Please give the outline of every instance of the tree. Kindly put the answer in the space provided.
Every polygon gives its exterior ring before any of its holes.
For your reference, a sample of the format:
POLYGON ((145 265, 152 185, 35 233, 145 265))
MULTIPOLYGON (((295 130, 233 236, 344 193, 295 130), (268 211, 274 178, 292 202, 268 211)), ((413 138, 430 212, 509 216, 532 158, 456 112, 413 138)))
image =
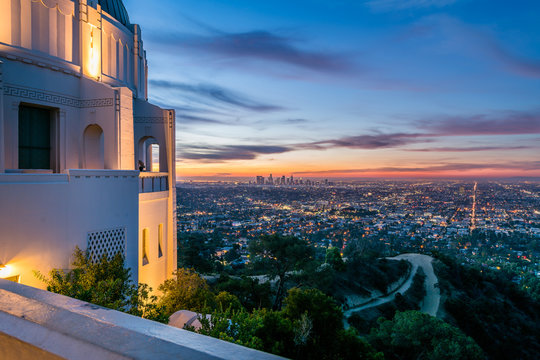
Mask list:
POLYGON ((406 311, 397 313, 392 320, 379 319, 379 327, 372 328, 369 338, 372 345, 384 353, 386 359, 485 359, 481 349, 473 340, 458 329, 435 317, 416 311, 406 311))
POLYGON ((233 244, 232 248, 230 251, 226 252, 223 258, 227 263, 230 263, 237 259, 239 259, 241 256, 239 252, 240 248, 241 247, 237 244, 233 244))
MULTIPOLYGON (((251 314, 245 311, 221 310, 212 312, 210 318, 203 315, 199 319, 203 327, 196 332, 286 357, 298 359, 382 359, 382 354, 375 352, 369 343, 359 338, 354 331, 344 331, 341 311, 332 299, 316 289, 302 290, 293 288, 285 300, 286 305, 282 311, 274 311, 267 309, 254 310, 251 314)), ((193 331, 195 328, 186 328, 193 331)))
POLYGON ((309 289, 303 290, 293 287, 284 301, 285 305, 282 311, 285 317, 293 323, 293 329, 295 336, 296 353, 294 357, 300 359, 381 359, 381 354, 375 352, 369 343, 358 337, 354 330, 343 330, 343 314, 340 308, 333 299, 316 289, 309 289))
POLYGON ((156 295, 151 295, 153 289, 146 284, 140 283, 137 288, 137 292, 130 297, 129 302, 130 306, 127 312, 132 315, 168 324, 169 318, 164 312, 163 307, 158 304, 158 299, 156 295))
POLYGON ((245 276, 238 278, 225 275, 221 275, 218 280, 217 284, 214 285, 214 291, 226 291, 236 296, 244 307, 249 311, 261 308, 268 308, 272 306, 271 297, 271 290, 269 282, 260 283, 258 279, 245 276))
MULTIPOLYGON (((291 322, 283 316, 281 312, 272 311, 267 309, 256 310, 251 313, 244 311, 215 311, 210 314, 210 318, 203 316, 199 317, 202 327, 197 332, 204 335, 210 336, 241 345, 268 352, 279 355, 290 357, 294 351, 293 334, 291 322)), ((187 330, 195 331, 188 327, 187 330)))
POLYGON ((221 244, 220 240, 214 237, 209 238, 204 234, 195 233, 193 234, 179 234, 178 241, 178 267, 192 268, 201 273, 209 273, 217 269, 216 268, 217 258, 214 256, 217 249, 221 244))
POLYGON ((206 307, 213 308, 215 304, 215 296, 210 290, 206 281, 202 278, 192 269, 179 268, 173 273, 174 278, 169 279, 159 286, 159 290, 163 293, 159 301, 159 305, 163 307, 165 313, 169 316, 173 313, 179 310, 188 310, 198 312, 202 312, 206 307))
POLYGON ((318 343, 323 344, 329 341, 339 329, 343 329, 343 315, 341 310, 333 299, 316 289, 309 289, 303 290, 296 288, 289 290, 288 295, 284 301, 285 305, 283 311, 286 316, 293 321, 300 321, 304 314, 308 315, 312 324, 312 332, 309 337, 311 341, 306 344, 312 346, 318 343))
POLYGON ((325 262, 331 265, 334 270, 339 271, 344 271, 346 268, 345 263, 344 263, 339 250, 337 247, 329 247, 326 252, 326 255, 325 262))
POLYGON ((60 269, 52 269, 47 277, 35 270, 35 274, 38 278, 47 284, 47 290, 53 292, 105 307, 125 312, 145 318, 166 323, 169 319, 163 314, 163 310, 157 303, 157 297, 151 294, 153 289, 146 284, 135 285, 130 278, 130 269, 124 267, 124 258, 118 253, 111 257, 105 254, 96 262, 92 261, 89 253, 76 247, 73 254, 74 261, 72 263, 73 269, 66 272, 60 269))
POLYGON ((269 276, 273 279, 278 278, 277 291, 273 307, 275 309, 279 309, 284 295, 285 283, 288 277, 288 273, 298 268, 310 260, 313 254, 313 249, 304 241, 292 236, 270 235, 268 236, 262 236, 258 239, 252 241, 249 245, 249 250, 252 261, 264 264, 269 276))
POLYGON ((52 269, 47 277, 35 270, 35 275, 41 280, 47 284, 47 290, 53 292, 109 308, 124 311, 128 311, 130 308, 129 304, 133 296, 137 296, 137 287, 130 281, 130 269, 124 268, 124 260, 121 254, 118 253, 110 258, 105 253, 95 264, 90 258, 90 254, 76 247, 73 255, 74 259, 72 263, 73 268, 67 272, 60 269, 52 269))
POLYGON ((242 305, 239 300, 236 296, 225 291, 220 291, 217 296, 216 294, 215 300, 217 308, 223 311, 224 310, 232 310, 237 311, 243 309, 242 305))

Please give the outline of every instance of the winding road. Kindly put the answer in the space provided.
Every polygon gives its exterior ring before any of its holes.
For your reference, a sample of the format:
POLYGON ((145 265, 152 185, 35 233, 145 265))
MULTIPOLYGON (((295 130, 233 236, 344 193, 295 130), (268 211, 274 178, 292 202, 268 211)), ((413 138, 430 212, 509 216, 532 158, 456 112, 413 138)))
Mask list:
POLYGON ((432 264, 433 259, 431 256, 420 254, 410 253, 408 254, 403 254, 387 259, 401 260, 405 260, 411 263, 412 267, 408 278, 402 285, 390 294, 382 297, 374 297, 362 305, 349 309, 344 312, 345 326, 348 327, 348 323, 346 319, 355 312, 383 304, 390 301, 394 300, 396 293, 404 294, 410 287, 418 268, 421 267, 426 276, 425 283, 426 295, 423 300, 421 306, 420 311, 436 317, 440 301, 440 292, 437 286, 438 280, 434 272, 432 264))

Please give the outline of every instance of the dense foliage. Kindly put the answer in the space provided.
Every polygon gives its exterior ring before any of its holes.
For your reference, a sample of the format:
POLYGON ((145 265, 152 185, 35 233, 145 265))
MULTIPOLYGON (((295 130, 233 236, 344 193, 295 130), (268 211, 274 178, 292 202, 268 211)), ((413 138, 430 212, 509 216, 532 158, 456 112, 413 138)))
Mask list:
POLYGON ((165 281, 158 289, 163 293, 159 303, 163 306, 165 314, 170 315, 176 311, 181 310, 188 310, 197 312, 201 312, 208 307, 215 307, 215 295, 211 292, 209 287, 205 280, 200 277, 194 270, 189 269, 179 268, 173 273, 174 277, 165 281))
POLYGON ((272 305, 272 290, 269 282, 261 282, 256 278, 249 277, 247 276, 235 277, 224 274, 218 278, 213 287, 217 291, 226 291, 237 296, 243 307, 250 311, 262 308, 270 308, 272 305))
MULTIPOLYGON (((383 355, 389 359, 479 359, 484 357, 481 347, 490 359, 512 358, 533 359, 540 350, 539 304, 511 281, 512 275, 459 265, 455 260, 438 254, 434 266, 438 277, 448 323, 416 311, 425 295, 425 275, 419 268, 410 287, 403 295, 397 294, 394 301, 353 314, 349 319, 352 329, 345 330, 340 302, 346 294, 367 292, 376 289, 385 294, 389 285, 406 275, 410 267, 408 262, 373 258, 361 242, 356 242, 343 259, 338 248, 328 248, 323 259, 315 260, 309 244, 295 238, 276 235, 255 240, 249 247, 253 264, 237 272, 224 272, 204 278, 194 268, 180 268, 159 287, 160 297, 156 297, 147 285, 131 283, 129 269, 125 269, 122 255, 104 256, 97 262, 92 262, 88 253, 75 249, 72 271, 53 269, 48 276, 36 273, 47 285, 48 290, 146 318, 166 322, 171 314, 179 310, 189 310, 212 316, 208 319, 202 315, 200 333, 283 356, 298 359, 382 359, 383 355)), ((186 254, 182 261, 194 263, 204 267, 211 263, 213 271, 218 271, 217 260, 207 256, 217 244, 216 239, 207 239, 206 245, 198 245, 186 254)))
POLYGON ((282 299, 285 291, 285 283, 291 272, 299 269, 310 261, 313 254, 313 249, 307 242, 292 236, 269 235, 263 236, 250 242, 249 247, 250 256, 254 267, 258 267, 265 270, 265 273, 272 279, 277 278, 278 280, 273 308, 276 309, 280 308, 282 299))
POLYGON ((218 271, 222 269, 222 267, 215 254, 218 247, 222 246, 222 242, 217 232, 208 238, 206 235, 195 233, 186 234, 182 233, 179 233, 177 241, 178 247, 178 267, 189 268, 193 268, 202 273, 208 273, 218 271))
POLYGON ((110 257, 104 254, 98 262, 92 262, 88 253, 83 251, 77 247, 73 255, 72 269, 66 272, 60 269, 52 269, 48 277, 36 271, 36 276, 47 284, 47 290, 105 307, 129 313, 135 315, 163 322, 168 320, 157 303, 157 297, 151 295, 152 289, 145 284, 135 285, 130 279, 130 269, 124 268, 124 258, 119 254, 110 257))
POLYGON ((532 298, 525 292, 521 291, 517 285, 511 281, 512 275, 487 269, 460 265, 452 258, 437 254, 439 262, 434 265, 438 277, 441 290, 447 299, 444 305, 448 317, 448 321, 455 324, 478 343, 491 359, 507 359, 511 358, 528 359, 536 359, 540 351, 540 304, 532 298))
POLYGON ((484 359, 483 353, 479 346, 469 337, 463 334, 458 328, 454 327, 435 317, 416 311, 407 311, 405 312, 397 312, 392 320, 380 319, 378 327, 372 329, 369 339, 376 348, 384 353, 386 359, 433 359, 463 360, 484 359))
POLYGON ((369 334, 370 330, 377 325, 380 320, 392 320, 398 311, 415 310, 421 309, 419 305, 426 293, 424 284, 426 276, 420 266, 414 275, 412 283, 410 287, 404 294, 396 293, 394 300, 383 304, 355 312, 349 318, 347 322, 362 334, 369 334))
POLYGON ((315 289, 302 290, 295 288, 289 291, 282 310, 276 311, 266 309, 256 310, 250 313, 246 311, 213 311, 209 320, 203 316, 199 319, 204 326, 197 332, 261 350, 296 359, 382 359, 382 354, 375 352, 369 343, 357 336, 355 332, 344 330, 342 320, 342 312, 333 299, 315 289))

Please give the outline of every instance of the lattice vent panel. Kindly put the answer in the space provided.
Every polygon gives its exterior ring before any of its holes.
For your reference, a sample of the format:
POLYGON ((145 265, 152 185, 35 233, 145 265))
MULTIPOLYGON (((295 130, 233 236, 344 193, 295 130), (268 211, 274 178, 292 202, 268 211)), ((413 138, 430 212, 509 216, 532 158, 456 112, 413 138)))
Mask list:
POLYGON ((125 228, 117 228, 113 229, 93 232, 88 233, 87 238, 87 249, 93 262, 98 262, 105 253, 110 258, 117 253, 121 253, 125 258, 125 228))

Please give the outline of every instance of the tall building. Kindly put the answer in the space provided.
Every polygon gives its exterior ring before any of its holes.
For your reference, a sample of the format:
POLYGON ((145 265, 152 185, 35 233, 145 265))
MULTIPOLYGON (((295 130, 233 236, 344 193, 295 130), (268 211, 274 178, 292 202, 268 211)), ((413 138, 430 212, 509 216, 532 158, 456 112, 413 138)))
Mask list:
POLYGON ((38 287, 45 287, 33 274, 33 269, 46 273, 52 268, 69 268, 72 254, 76 246, 90 251, 95 259, 106 253, 122 252, 132 272, 133 280, 146 283, 155 288, 176 269, 175 180, 175 112, 149 103, 147 87, 148 66, 139 26, 131 23, 122 0, 1 0, 0 5, 0 253, 1 277, 38 287))

